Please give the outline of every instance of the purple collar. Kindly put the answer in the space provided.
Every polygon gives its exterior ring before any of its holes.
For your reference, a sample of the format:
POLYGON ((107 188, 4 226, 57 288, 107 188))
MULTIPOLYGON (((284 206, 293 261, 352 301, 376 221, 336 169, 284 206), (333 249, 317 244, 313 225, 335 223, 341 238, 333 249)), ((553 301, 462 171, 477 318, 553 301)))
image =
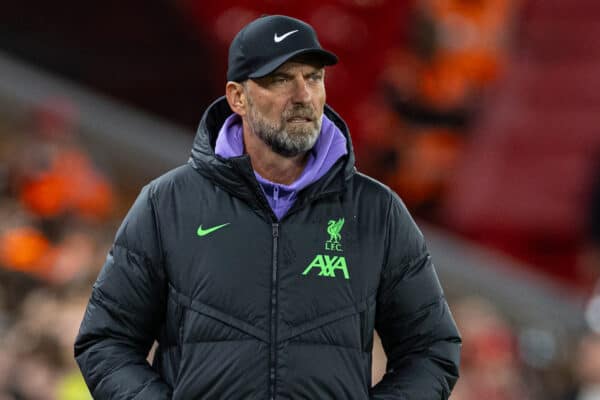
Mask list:
MULTIPOLYGON (((290 185, 277 184, 262 177, 255 171, 255 175, 262 188, 272 209, 280 220, 293 204, 299 191, 316 181, 326 174, 339 158, 347 154, 347 141, 340 129, 323 114, 321 132, 313 148, 309 153, 307 163, 300 177, 290 185)), ((215 148, 215 154, 225 158, 237 157, 243 154, 244 148, 241 117, 234 113, 226 119, 217 137, 215 148)))

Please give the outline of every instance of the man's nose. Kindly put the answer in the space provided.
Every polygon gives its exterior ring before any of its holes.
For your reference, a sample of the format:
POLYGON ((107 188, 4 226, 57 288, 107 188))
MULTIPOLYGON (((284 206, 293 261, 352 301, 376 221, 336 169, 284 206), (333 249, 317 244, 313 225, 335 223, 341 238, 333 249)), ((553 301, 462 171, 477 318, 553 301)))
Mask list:
POLYGON ((293 99, 292 99, 294 103, 306 103, 310 100, 312 95, 309 88, 308 83, 305 78, 298 78, 294 86, 293 99))

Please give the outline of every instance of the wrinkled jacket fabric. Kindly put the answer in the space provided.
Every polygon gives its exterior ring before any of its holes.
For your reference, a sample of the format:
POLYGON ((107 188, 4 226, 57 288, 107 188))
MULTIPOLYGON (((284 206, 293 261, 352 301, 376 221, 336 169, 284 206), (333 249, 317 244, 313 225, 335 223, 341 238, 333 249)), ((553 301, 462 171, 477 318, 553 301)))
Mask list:
POLYGON ((387 187, 357 172, 347 126, 328 106, 325 113, 347 136, 349 154, 338 161, 325 176, 299 193, 293 208, 279 221, 274 216, 254 176, 248 156, 223 159, 214 155, 214 145, 219 128, 231 111, 223 97, 211 105, 203 117, 188 163, 159 177, 144 188, 121 225, 104 266, 97 279, 75 345, 75 356, 95 399, 191 399, 430 400, 447 399, 458 375, 460 340, 422 236, 400 199, 387 187), (387 371, 381 383, 371 388, 373 329, 378 331, 388 358, 387 371), (151 366, 145 359, 155 339, 159 343, 151 366))

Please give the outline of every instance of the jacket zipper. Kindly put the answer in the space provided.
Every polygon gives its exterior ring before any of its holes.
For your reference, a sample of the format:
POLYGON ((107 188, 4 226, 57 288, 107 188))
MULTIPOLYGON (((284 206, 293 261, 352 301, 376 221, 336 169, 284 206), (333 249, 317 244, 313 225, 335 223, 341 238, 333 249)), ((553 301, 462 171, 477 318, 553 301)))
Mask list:
POLYGON ((277 341, 277 263, 278 265, 277 257, 278 249, 279 227, 279 223, 273 223, 272 226, 273 246, 272 267, 271 298, 271 312, 270 316, 271 322, 270 333, 270 394, 269 399, 274 400, 275 398, 276 363, 277 341))

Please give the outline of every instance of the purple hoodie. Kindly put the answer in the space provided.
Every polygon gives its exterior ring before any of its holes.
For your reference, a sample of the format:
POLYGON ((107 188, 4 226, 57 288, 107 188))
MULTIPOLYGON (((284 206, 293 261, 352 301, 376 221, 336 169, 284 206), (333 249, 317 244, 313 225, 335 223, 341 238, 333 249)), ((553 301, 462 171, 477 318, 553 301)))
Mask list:
MULTIPOLYGON (((282 218, 294 203, 298 192, 319 179, 329 170, 340 157, 347 154, 347 147, 346 138, 333 122, 323 115, 321 131, 316 143, 309 153, 307 164, 299 178, 290 185, 285 185, 272 182, 264 178, 254 171, 256 177, 261 186, 272 209, 278 219, 282 218)), ((225 158, 237 157, 243 154, 244 148, 241 117, 235 113, 226 119, 217 137, 215 148, 215 154, 225 158)))

